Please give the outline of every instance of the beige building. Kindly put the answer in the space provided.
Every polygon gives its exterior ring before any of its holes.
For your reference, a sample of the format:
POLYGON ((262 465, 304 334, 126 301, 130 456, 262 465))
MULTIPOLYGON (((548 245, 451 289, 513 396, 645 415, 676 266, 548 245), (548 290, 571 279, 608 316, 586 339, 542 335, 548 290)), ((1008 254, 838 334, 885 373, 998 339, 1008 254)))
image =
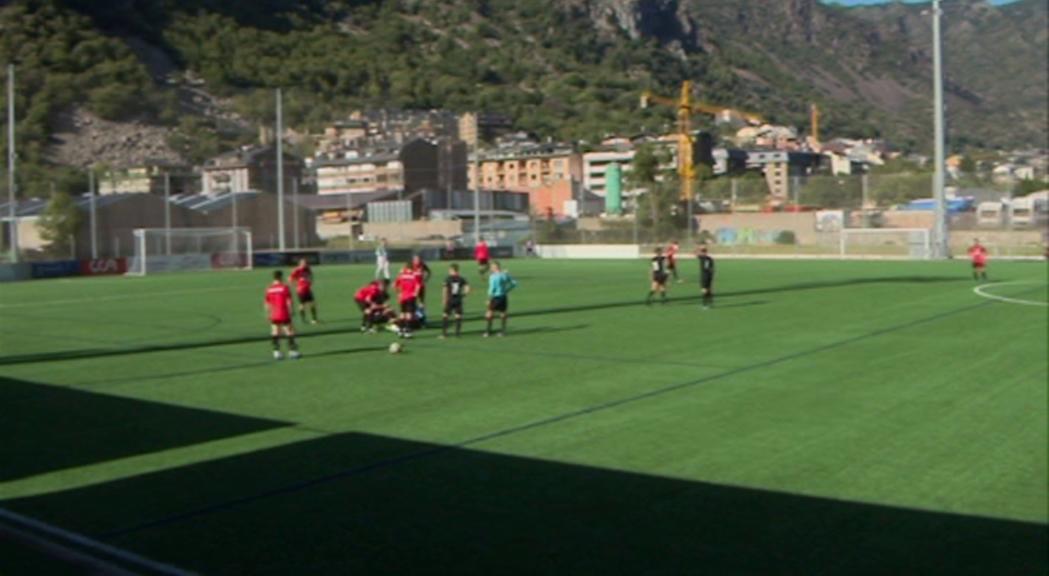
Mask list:
MULTIPOLYGON (((480 184, 482 188, 527 192, 541 188, 562 181, 579 181, 582 177, 582 163, 580 155, 575 153, 569 147, 548 145, 536 145, 482 153, 480 157, 480 184)), ((477 162, 471 162, 468 168, 468 184, 472 189, 478 186, 477 162)))
POLYGON ((171 194, 192 193, 193 185, 190 176, 189 166, 158 164, 149 164, 121 169, 113 169, 97 174, 97 190, 100 195, 117 194, 150 193, 159 194, 164 193, 165 181, 165 173, 170 181, 170 190, 171 194))
MULTIPOLYGON (((206 195, 255 191, 270 193, 277 193, 277 167, 275 146, 248 146, 216 157, 208 161, 201 169, 201 192, 206 195)), ((284 191, 291 194, 293 187, 293 182, 301 179, 303 172, 303 165, 300 159, 285 152, 283 162, 284 191)))
POLYGON ((499 135, 507 133, 512 130, 513 124, 511 119, 500 114, 467 112, 460 116, 458 123, 458 138, 472 147, 477 146, 479 142, 490 141, 499 135))
POLYGON ((313 163, 315 174, 318 194, 333 194, 374 192, 400 189, 404 187, 404 166, 397 153, 381 153, 367 156, 325 160, 318 160, 313 163))

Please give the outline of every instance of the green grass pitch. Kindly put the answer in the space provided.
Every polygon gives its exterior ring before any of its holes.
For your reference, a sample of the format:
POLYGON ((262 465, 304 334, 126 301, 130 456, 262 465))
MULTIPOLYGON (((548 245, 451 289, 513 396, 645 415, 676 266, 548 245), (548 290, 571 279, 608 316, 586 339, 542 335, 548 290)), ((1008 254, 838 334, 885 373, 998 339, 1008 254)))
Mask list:
MULTIPOLYGON (((155 559, 205 574, 933 574, 1046 574, 1049 569, 1047 493, 1047 379, 1049 317, 1045 262, 991 263, 992 283, 979 295, 965 263, 721 260, 718 267, 716 308, 704 312, 698 305, 695 262, 684 261, 685 283, 671 285, 671 303, 646 307, 647 263, 639 261, 507 261, 520 286, 512 295, 509 337, 483 340, 479 292, 468 298, 464 337, 440 342, 436 330, 422 331, 399 356, 387 353, 393 334, 360 335, 352 294, 372 270, 361 265, 315 268, 321 326, 300 326, 303 360, 273 362, 261 302, 270 271, 40 281, 0 286, 0 431, 0 507, 155 559)), ((65 573, 53 561, 0 539, 0 574, 65 573)), ((437 262, 430 285, 432 317, 446 265, 437 262)), ((482 285, 470 264, 463 269, 476 290, 482 285)))

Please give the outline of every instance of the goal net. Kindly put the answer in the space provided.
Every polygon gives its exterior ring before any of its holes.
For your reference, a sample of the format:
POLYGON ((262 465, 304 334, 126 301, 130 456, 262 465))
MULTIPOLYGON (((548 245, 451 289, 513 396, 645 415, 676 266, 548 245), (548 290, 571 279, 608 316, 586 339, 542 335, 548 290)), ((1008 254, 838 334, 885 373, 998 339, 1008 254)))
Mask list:
POLYGON ((252 235, 248 228, 186 228, 176 229, 150 228, 134 230, 134 254, 128 263, 128 275, 142 275, 165 272, 199 270, 228 269, 252 269, 252 235))
POLYGON ((886 258, 909 259, 931 259, 930 230, 922 228, 900 228, 896 229, 880 228, 843 228, 840 233, 840 257, 845 258, 886 258))

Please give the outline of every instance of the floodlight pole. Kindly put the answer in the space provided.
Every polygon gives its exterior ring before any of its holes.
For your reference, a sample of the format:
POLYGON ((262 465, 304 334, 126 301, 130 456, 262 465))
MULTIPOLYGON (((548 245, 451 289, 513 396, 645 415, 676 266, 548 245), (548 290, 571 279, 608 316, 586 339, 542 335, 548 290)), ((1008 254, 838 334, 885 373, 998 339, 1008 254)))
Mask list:
POLYGON ((9 64, 7 68, 8 76, 7 94, 8 108, 8 201, 11 262, 17 263, 19 258, 17 225, 16 216, 16 170, 15 163, 16 159, 15 144, 15 104, 14 100, 15 90, 15 69, 13 64, 9 64))
POLYGON ((278 247, 281 252, 286 251, 285 230, 284 184, 283 171, 283 142, 282 91, 278 88, 276 92, 276 165, 278 209, 278 247))
POLYGON ((933 250, 935 258, 946 259, 949 255, 949 242, 947 222, 947 210, 945 192, 945 143, 942 48, 941 33, 941 15, 940 0, 933 0, 932 11, 933 26, 934 102, 934 164, 933 187, 934 209, 934 246, 933 250))

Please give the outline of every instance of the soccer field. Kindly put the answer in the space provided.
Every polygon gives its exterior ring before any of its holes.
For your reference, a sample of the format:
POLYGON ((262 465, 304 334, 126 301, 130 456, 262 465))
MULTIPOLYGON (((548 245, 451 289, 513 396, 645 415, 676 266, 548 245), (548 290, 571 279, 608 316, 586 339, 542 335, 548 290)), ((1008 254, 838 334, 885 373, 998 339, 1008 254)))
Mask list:
MULTIPOLYGON (((393 334, 360 334, 352 293, 370 277, 371 266, 327 266, 314 269, 321 325, 300 325, 302 360, 273 361, 261 302, 270 271, 39 281, 0 286, 0 430, 0 507, 165 563, 204 574, 745 574, 1044 574, 1049 571, 1047 394, 1049 313, 1046 263, 991 263, 991 283, 977 293, 965 262, 722 261, 718 265, 716 308, 700 310, 694 261, 684 262, 686 284, 671 284, 671 303, 646 307, 647 263, 640 261, 507 261, 520 286, 512 295, 509 337, 483 339, 481 283, 472 264, 463 268, 474 289, 461 339, 437 340, 438 329, 420 331, 399 356, 387 353, 393 334)), ((67 573, 58 561, 0 538, 0 574, 67 573)), ((429 288, 433 320, 445 265, 437 262, 429 288)))

